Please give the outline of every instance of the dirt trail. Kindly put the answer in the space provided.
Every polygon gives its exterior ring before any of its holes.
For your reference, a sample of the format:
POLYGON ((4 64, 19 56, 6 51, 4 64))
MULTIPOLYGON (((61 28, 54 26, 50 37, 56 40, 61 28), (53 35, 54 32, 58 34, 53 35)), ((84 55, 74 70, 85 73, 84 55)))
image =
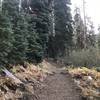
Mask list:
POLYGON ((43 82, 45 86, 41 90, 39 93, 40 100, 82 100, 79 91, 80 93, 80 91, 76 89, 76 86, 71 78, 72 77, 68 74, 63 73, 63 71, 59 68, 55 68, 54 66, 54 73, 53 75, 49 75, 45 81, 43 82))

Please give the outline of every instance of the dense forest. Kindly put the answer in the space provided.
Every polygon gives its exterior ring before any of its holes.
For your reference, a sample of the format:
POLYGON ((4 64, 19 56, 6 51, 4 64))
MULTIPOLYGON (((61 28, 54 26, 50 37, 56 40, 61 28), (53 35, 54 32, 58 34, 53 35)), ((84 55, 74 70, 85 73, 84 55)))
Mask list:
POLYGON ((40 62, 45 58, 51 57, 54 58, 60 57, 65 55, 72 47, 73 43, 72 44, 73 34, 72 19, 70 6, 68 5, 71 5, 70 0, 61 0, 63 1, 55 0, 29 0, 1 0, 0 15, 0 61, 0 65, 3 66, 7 66, 11 65, 22 64, 25 62, 40 62))
MULTIPOLYGON (((99 64, 99 60, 100 58, 96 55, 99 55, 100 41, 99 36, 100 38, 100 36, 95 34, 94 26, 92 21, 87 15, 84 22, 81 16, 80 8, 76 7, 74 11, 74 16, 72 16, 71 9, 71 0, 1 0, 0 5, 0 66, 4 66, 6 67, 8 66, 21 64, 22 65, 26 62, 37 63, 42 61, 43 59, 48 58, 52 58, 56 60, 59 59, 63 59, 66 64, 74 64, 77 66, 81 65, 84 66, 88 65, 89 66, 98 66, 99 64)), ((99 27, 98 30, 100 31, 99 27)))

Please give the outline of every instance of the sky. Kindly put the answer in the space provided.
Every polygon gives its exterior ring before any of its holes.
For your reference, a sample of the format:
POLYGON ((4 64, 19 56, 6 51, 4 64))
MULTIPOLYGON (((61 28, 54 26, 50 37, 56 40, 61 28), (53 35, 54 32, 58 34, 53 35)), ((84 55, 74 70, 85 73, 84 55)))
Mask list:
MULTIPOLYGON (((96 32, 99 24, 100 26, 100 0, 85 0, 86 4, 85 2, 86 11, 86 15, 89 17, 91 17, 91 19, 94 23, 95 28, 96 32)), ((83 4, 83 0, 71 0, 72 4, 71 8, 72 6, 72 13, 74 13, 74 9, 75 7, 79 7, 81 10, 81 14, 83 18, 83 6, 82 8, 83 4)))

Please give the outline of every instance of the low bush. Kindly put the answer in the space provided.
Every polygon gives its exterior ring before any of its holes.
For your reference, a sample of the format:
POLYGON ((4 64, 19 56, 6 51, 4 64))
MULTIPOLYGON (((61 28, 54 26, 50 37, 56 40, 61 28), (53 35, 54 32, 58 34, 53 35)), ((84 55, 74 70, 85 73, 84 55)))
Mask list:
POLYGON ((99 67, 100 65, 100 51, 98 49, 94 48, 89 48, 91 49, 76 51, 72 51, 70 55, 68 56, 70 57, 66 57, 64 61, 65 62, 69 63, 70 61, 70 65, 71 64, 75 66, 83 66, 87 67, 85 66, 94 67, 94 66, 99 67))

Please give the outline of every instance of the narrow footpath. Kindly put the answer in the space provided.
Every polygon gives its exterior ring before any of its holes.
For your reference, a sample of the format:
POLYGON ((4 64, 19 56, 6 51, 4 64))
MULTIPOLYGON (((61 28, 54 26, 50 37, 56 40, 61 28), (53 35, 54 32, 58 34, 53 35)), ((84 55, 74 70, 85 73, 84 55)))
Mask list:
POLYGON ((40 100, 83 100, 81 99, 80 90, 78 90, 71 77, 69 74, 65 73, 59 68, 55 67, 57 68, 54 68, 54 73, 53 75, 49 75, 43 83, 45 85, 41 90, 39 93, 39 96, 40 100))

